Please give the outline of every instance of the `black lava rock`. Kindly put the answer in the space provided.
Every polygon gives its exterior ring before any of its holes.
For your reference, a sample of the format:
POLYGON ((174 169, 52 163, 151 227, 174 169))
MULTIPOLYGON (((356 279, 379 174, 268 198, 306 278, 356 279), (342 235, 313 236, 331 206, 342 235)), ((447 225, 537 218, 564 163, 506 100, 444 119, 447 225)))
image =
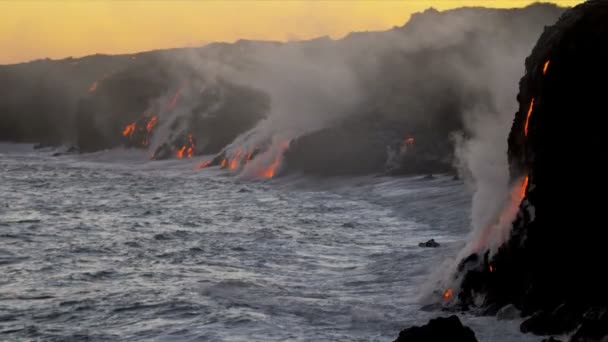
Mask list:
POLYGON ((441 245, 434 240, 435 239, 431 239, 426 242, 419 243, 419 247, 432 248, 436 248, 440 246, 441 245))
POLYGON ((430 320, 428 324, 421 327, 417 326, 402 330, 395 342, 443 342, 448 341, 471 342, 476 342, 477 340, 473 331, 469 328, 463 325, 457 316, 454 315, 446 318, 437 318, 430 320))

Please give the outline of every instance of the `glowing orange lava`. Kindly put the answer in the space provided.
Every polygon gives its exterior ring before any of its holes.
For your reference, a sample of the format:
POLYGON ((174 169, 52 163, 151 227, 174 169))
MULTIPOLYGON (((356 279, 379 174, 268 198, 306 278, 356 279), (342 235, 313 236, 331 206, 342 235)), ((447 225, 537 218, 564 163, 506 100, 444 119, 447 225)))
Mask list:
POLYGON ((122 135, 125 137, 129 136, 130 138, 134 132, 136 128, 136 122, 132 122, 126 126, 125 127, 122 132, 122 135))
POLYGON ((89 93, 95 92, 98 86, 98 82, 96 80, 95 83, 94 81, 88 90, 89 93))
POLYGON ((184 156, 184 154, 187 148, 186 146, 183 146, 177 151, 176 156, 178 159, 182 159, 184 156))
POLYGON ((489 267, 489 271, 492 273, 494 270, 493 266, 490 264, 489 267))
POLYGON ((251 159, 253 154, 253 152, 248 152, 247 154, 245 163, 248 164, 248 163, 251 159))
POLYGON ((443 294, 443 298, 445 299, 449 299, 451 298, 453 294, 453 290, 451 289, 447 289, 443 294))
POLYGON ((158 118, 155 116, 153 114, 146 124, 146 130, 149 134, 153 129, 158 123, 158 118))
POLYGON ((189 134, 188 137, 188 141, 190 145, 187 150, 187 156, 188 158, 192 158, 193 156, 195 146, 194 140, 192 134, 189 134))
POLYGON ((226 158, 224 158, 221 163, 221 168, 225 168, 227 164, 227 162, 228 162, 226 158))
POLYGON ((528 185, 529 179, 529 178, 530 177, 526 176, 523 181, 522 187, 521 188, 520 199, 520 203, 525 198, 528 185))
POLYGON ((233 157, 230 161, 229 165, 229 169, 232 170, 233 170, 237 169, 239 161, 239 157, 241 156, 242 152, 241 150, 237 150, 236 154, 233 157))
POLYGON ((543 75, 546 75, 551 61, 549 60, 547 60, 544 65, 543 70, 543 75))
POLYGON ((530 119, 533 111, 535 100, 536 99, 532 98, 525 123, 524 132, 526 137, 528 136, 529 122, 530 119))
POLYGON ((261 169, 257 172, 257 176, 261 178, 272 178, 275 176, 279 166, 280 166, 284 152, 289 148, 290 141, 285 141, 280 144, 279 148, 276 152, 273 162, 267 167, 261 169))

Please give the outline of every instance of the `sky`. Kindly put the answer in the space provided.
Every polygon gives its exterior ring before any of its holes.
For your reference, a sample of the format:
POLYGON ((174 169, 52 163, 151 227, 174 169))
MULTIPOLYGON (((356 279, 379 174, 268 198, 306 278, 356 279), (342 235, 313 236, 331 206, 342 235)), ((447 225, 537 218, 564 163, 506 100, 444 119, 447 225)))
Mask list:
MULTIPOLYGON (((431 7, 441 10, 465 6, 478 6, 504 8, 526 6, 534 1, 514 0, 369 0, 365 1, 351 0, 280 0, 188 0, 106 0, 0 0, 0 64, 10 64, 42 58, 60 59, 71 56, 78 57, 97 53, 118 54, 176 47, 199 46, 215 41, 230 42, 240 39, 276 40, 283 41, 306 39, 327 35, 333 38, 340 38, 352 31, 386 30, 406 23, 412 13, 419 12, 431 7)), ((581 0, 557 0, 551 2, 570 7, 581 0)))

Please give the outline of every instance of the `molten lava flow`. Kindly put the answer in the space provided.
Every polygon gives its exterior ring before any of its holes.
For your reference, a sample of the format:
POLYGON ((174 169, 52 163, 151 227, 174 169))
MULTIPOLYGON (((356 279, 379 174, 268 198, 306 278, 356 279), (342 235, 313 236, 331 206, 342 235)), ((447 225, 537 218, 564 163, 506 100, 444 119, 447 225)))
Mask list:
POLYGON ((253 153, 254 152, 248 152, 246 158, 245 163, 248 164, 252 157, 253 153))
POLYGON ((233 157, 230 161, 229 164, 229 168, 230 170, 234 170, 237 169, 239 161, 239 157, 241 156, 242 152, 241 150, 237 150, 236 154, 233 157))
POLYGON ((489 224, 481 231, 479 236, 476 239, 473 248, 475 251, 479 251, 488 246, 497 243, 499 244, 507 238, 520 206, 526 195, 527 187, 528 189, 529 178, 526 176, 520 181, 512 185, 509 198, 503 205, 502 209, 498 215, 495 222, 489 224))
POLYGON ((176 156, 178 159, 182 159, 184 156, 184 154, 187 148, 186 146, 183 146, 177 151, 176 156))
POLYGON ((122 132, 122 135, 125 137, 129 136, 131 138, 136 128, 136 122, 132 122, 126 126, 125 127, 122 132))
POLYGON ((524 197, 525 198, 528 185, 529 179, 529 178, 530 177, 526 176, 523 181, 521 189, 520 197, 520 201, 519 202, 523 201, 524 197))
POLYGON ((546 75, 551 61, 549 60, 547 60, 544 65, 543 70, 543 75, 546 75))
POLYGON ((532 98, 525 123, 524 132, 526 137, 528 136, 529 122, 530 119, 533 111, 535 100, 536 99, 532 98))
POLYGON ((154 128, 158 123, 158 118, 154 115, 152 115, 148 120, 145 127, 146 132, 143 142, 142 140, 142 145, 145 147, 149 145, 150 137, 151 134, 154 128))
POLYGON ((95 92, 98 86, 98 81, 93 82, 92 84, 88 90, 89 93, 95 92))
POLYGON ((192 158, 193 156, 195 147, 196 147, 192 134, 188 134, 187 138, 188 142, 188 145, 183 145, 176 153, 176 157, 179 159, 185 158, 183 157, 192 158))
POLYGON ((221 163, 221 168, 225 168, 227 164, 227 162, 228 162, 226 158, 224 158, 221 163))
POLYGON ((192 158, 193 157, 193 153, 196 146, 194 142, 194 140, 192 134, 188 134, 188 141, 190 145, 187 150, 187 156, 188 158, 192 158))
POLYGON ((443 298, 445 299, 449 299, 451 298, 453 294, 453 290, 451 289, 447 289, 443 294, 443 298))
POLYGON ((204 161, 200 163, 195 166, 195 169, 202 169, 207 167, 213 162, 210 160, 206 161, 204 161))
POLYGON ((146 124, 146 131, 150 134, 153 129, 158 123, 158 119, 156 116, 152 115, 146 124))
POLYGON ((284 153, 289 147, 291 141, 285 141, 280 144, 280 148, 276 151, 274 159, 272 163, 267 167, 262 169, 257 172, 257 176, 261 178, 273 178, 275 175, 281 162, 284 153))
POLYGON ((490 273, 491 273, 495 270, 494 269, 493 267, 490 263, 489 268, 490 273))

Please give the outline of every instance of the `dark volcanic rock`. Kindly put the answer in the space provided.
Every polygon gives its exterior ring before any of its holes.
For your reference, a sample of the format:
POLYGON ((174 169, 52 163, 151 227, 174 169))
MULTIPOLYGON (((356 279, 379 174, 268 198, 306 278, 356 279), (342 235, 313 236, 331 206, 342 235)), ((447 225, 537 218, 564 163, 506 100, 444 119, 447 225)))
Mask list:
POLYGON ((574 313, 575 311, 565 306, 561 306, 552 312, 548 312, 542 311, 538 312, 527 319, 520 325, 520 330, 525 333, 533 333, 539 335, 557 335, 566 333, 575 329, 578 325, 581 319, 574 313))
POLYGON ((419 247, 432 248, 436 248, 440 246, 441 245, 434 240, 435 239, 431 239, 426 242, 419 243, 419 247))
POLYGON ((600 223, 605 221, 604 202, 600 199, 608 190, 608 179, 605 175, 604 166, 608 161, 608 144, 604 137, 608 121, 608 104, 605 85, 608 76, 608 1, 588 1, 565 13, 555 25, 546 29, 526 63, 526 74, 520 81, 519 105, 508 141, 509 149, 510 174, 513 180, 528 177, 529 182, 509 239, 489 261, 467 262, 460 299, 470 303, 474 293, 484 293, 487 305, 513 303, 523 311, 523 315, 534 315, 522 324, 522 331, 545 334, 573 331, 582 321, 581 336, 592 336, 589 340, 597 340, 605 330, 599 329, 601 320, 583 321, 583 315, 589 308, 608 308, 608 281, 603 271, 608 260, 605 246, 608 239, 608 232, 600 223), (495 268, 491 274, 484 271, 490 264, 495 268))
POLYGON ((411 327, 400 332, 399 336, 394 342, 441 342, 448 341, 471 342, 477 341, 474 332, 469 328, 463 325, 457 316, 454 315, 446 318, 438 318, 430 320, 428 324, 421 327, 411 327))
POLYGON ((583 321, 575 334, 571 337, 570 342, 577 342, 604 341, 604 339, 608 339, 608 310, 604 309, 592 309, 583 315, 583 321))

